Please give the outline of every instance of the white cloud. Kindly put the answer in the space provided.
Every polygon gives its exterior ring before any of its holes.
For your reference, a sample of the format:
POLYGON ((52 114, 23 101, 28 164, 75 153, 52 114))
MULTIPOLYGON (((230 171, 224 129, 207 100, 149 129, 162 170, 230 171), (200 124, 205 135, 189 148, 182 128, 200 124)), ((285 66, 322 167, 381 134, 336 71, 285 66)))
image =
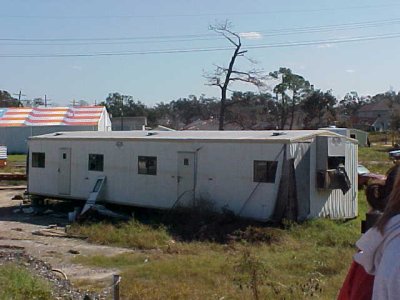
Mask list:
POLYGON ((346 69, 345 72, 350 73, 355 73, 355 70, 353 69, 346 69))
POLYGON ((245 39, 251 40, 255 40, 262 39, 262 34, 258 32, 241 32, 243 33, 239 33, 239 36, 245 39))
POLYGON ((82 70, 82 66, 77 65, 73 65, 72 68, 72 69, 80 71, 82 70))
POLYGON ((322 48, 320 49, 326 48, 330 48, 334 47, 334 45, 329 43, 324 43, 326 44, 321 44, 316 47, 318 48, 322 48))

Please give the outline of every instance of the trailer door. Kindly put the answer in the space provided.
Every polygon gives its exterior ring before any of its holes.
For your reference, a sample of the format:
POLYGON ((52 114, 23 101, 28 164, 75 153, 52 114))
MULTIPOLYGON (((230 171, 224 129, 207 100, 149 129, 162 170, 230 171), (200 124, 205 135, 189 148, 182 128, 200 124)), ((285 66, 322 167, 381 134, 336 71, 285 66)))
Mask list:
POLYGON ((178 171, 177 182, 178 184, 177 205, 189 205, 193 204, 194 200, 195 176, 195 169, 196 159, 195 152, 178 152, 178 171))
POLYGON ((71 184, 71 149, 69 148, 60 148, 59 151, 58 175, 58 192, 59 194, 68 195, 70 194, 71 184))

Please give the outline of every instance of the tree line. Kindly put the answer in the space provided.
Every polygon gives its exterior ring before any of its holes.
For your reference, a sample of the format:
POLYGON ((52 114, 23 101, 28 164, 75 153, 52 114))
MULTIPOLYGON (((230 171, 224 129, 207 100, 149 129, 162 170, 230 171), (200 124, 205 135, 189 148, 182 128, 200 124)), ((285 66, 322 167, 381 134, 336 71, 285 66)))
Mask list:
MULTIPOLYGON (((227 98, 225 104, 226 110, 224 124, 234 124, 237 128, 245 130, 264 129, 315 129, 334 124, 338 126, 352 126, 346 123, 346 119, 354 115, 363 105, 384 100, 394 103, 400 104, 400 93, 397 94, 393 91, 382 93, 372 96, 360 96, 355 92, 349 92, 342 99, 338 99, 333 95, 331 90, 325 91, 315 88, 307 82, 300 90, 297 85, 283 81, 274 87, 272 92, 256 93, 251 91, 243 92, 233 92, 231 97, 227 98)), ((209 120, 214 119, 219 120, 220 106, 220 99, 208 97, 204 95, 197 96, 191 95, 168 102, 160 102, 153 106, 148 106, 130 96, 122 95, 118 93, 110 93, 102 104, 106 106, 108 111, 113 117, 146 116, 150 126, 162 125, 177 129, 181 129, 193 122, 199 120, 209 120)), ((280 71, 290 74, 299 82, 304 80, 301 76, 291 73, 290 69, 281 67, 280 71)))
MULTIPOLYGON (((342 99, 338 99, 333 95, 331 90, 325 91, 315 88, 300 75, 293 73, 289 68, 281 68, 277 71, 273 72, 273 76, 282 76, 282 80, 273 87, 270 92, 257 93, 250 91, 242 92, 238 91, 234 92, 226 99, 224 124, 234 124, 237 128, 245 130, 264 129, 314 129, 334 124, 340 126, 352 126, 346 123, 345 119, 354 115, 365 104, 383 101, 387 101, 389 105, 400 104, 400 92, 389 91, 371 96, 359 96, 357 92, 349 92, 342 99)), ((100 105, 105 105, 111 117, 126 117, 143 116, 147 117, 150 126, 162 125, 177 129, 181 129, 193 122, 199 120, 219 120, 220 106, 220 99, 203 95, 198 96, 192 95, 167 102, 162 102, 149 106, 131 96, 115 92, 109 94, 100 105)), ((18 99, 14 98, 6 91, 0 91, 0 107, 19 107, 18 99)), ((392 122, 393 126, 400 125, 400 117, 394 116, 392 122)))

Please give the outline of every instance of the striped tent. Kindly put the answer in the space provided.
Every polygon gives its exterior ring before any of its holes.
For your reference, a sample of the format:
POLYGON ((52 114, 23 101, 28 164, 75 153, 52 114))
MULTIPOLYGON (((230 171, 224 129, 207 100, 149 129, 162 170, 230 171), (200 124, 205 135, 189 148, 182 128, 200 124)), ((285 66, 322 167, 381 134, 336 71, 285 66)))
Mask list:
POLYGON ((38 126, 61 125, 86 126, 96 126, 99 122, 103 112, 106 109, 102 106, 81 106, 79 107, 52 107, 18 108, 0 108, 0 127, 38 126))

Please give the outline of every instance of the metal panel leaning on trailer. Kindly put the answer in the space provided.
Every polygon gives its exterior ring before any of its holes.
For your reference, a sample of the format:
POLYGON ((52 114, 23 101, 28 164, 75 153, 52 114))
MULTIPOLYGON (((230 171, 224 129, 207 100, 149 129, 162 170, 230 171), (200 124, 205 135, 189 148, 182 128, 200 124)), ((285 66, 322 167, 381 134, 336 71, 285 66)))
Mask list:
POLYGON ((178 205, 191 205, 197 200, 213 202, 216 209, 228 208, 238 215, 263 221, 286 218, 297 220, 321 216, 336 218, 351 218, 357 216, 357 184, 356 180, 357 144, 355 140, 326 131, 316 130, 312 131, 185 131, 158 132, 152 131, 108 132, 67 132, 50 134, 29 138, 30 153, 28 190, 31 195, 56 198, 86 200, 99 176, 106 176, 104 190, 98 199, 105 202, 152 208, 169 209, 178 205), (348 189, 344 192, 340 190, 340 173, 332 169, 342 165, 348 179, 348 189), (321 155, 326 158, 319 161, 321 155))

